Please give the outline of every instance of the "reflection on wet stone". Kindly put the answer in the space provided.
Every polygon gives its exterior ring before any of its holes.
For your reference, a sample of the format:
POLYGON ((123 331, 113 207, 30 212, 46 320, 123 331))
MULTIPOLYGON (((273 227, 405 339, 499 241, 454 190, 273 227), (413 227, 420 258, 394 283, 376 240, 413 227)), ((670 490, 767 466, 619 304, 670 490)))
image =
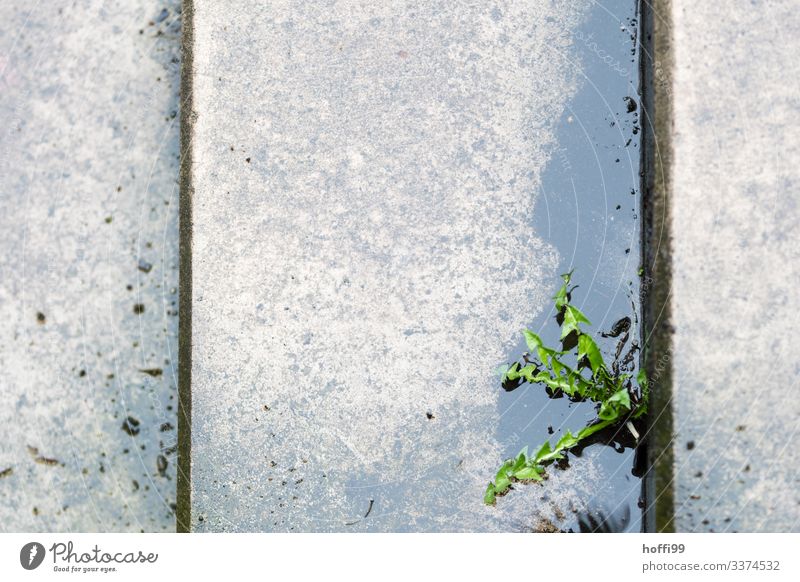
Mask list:
MULTIPOLYGON (((602 331, 637 309, 638 225, 632 189, 638 190, 638 144, 634 139, 636 119, 624 97, 635 96, 636 82, 596 63, 574 38, 587 27, 600 28, 620 58, 631 59, 630 30, 620 31, 619 19, 635 30, 634 2, 614 4, 620 16, 606 20, 589 2, 508 2, 448 7, 423 1, 413 11, 343 2, 324 9, 312 4, 265 12, 246 6, 225 8, 204 0, 195 2, 193 105, 204 112, 193 123, 192 435, 191 528, 196 531, 484 531, 578 529, 578 513, 603 510, 615 528, 638 529, 639 480, 631 474, 633 456, 605 446, 589 446, 541 485, 522 487, 493 509, 483 506, 483 492, 500 459, 545 436, 548 423, 559 430, 570 412, 524 396, 507 402, 495 370, 516 353, 518 331, 546 314, 559 268, 579 267, 595 328, 602 331), (590 183, 580 193, 580 230, 554 204, 552 166, 560 166, 568 185, 577 173, 590 183), (585 129, 582 141, 561 129, 564 124, 585 129), (594 499, 611 500, 611 508, 594 509, 594 499), (598 108, 598 92, 614 104, 598 108), (223 26, 250 33, 225 35, 223 26), (606 191, 599 185, 612 164, 606 191), (596 166, 585 167, 585 147, 596 166)), ((559 186, 559 196, 573 196, 573 190, 559 186)))

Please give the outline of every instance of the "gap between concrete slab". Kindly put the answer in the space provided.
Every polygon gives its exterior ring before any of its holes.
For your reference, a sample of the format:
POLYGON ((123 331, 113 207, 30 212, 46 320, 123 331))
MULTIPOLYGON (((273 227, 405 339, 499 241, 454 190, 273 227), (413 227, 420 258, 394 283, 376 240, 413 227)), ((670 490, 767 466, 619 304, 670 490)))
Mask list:
POLYGON ((644 272, 642 282, 643 325, 645 342, 644 362, 651 388, 647 450, 649 468, 644 485, 645 494, 644 525, 647 532, 674 532, 672 376, 672 327, 671 299, 672 277, 669 200, 671 181, 672 142, 671 138, 673 50, 672 41, 671 0, 643 0, 642 21, 642 82, 644 146, 642 150, 644 227, 642 248, 644 272))
POLYGON ((181 93, 180 170, 179 254, 180 258, 179 279, 179 311, 178 418, 178 449, 176 515, 176 528, 179 533, 190 532, 191 514, 191 387, 192 321, 191 317, 192 293, 192 198, 193 189, 191 181, 192 151, 191 137, 195 114, 193 109, 192 88, 194 22, 194 8, 192 0, 183 0, 183 9, 181 93))

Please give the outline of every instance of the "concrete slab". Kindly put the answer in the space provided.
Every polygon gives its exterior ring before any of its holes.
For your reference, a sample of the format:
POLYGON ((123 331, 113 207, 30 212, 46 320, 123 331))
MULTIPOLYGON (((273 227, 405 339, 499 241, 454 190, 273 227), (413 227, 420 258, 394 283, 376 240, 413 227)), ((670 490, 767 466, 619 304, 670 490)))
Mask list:
POLYGON ((800 112, 800 66, 798 62, 800 19, 794 1, 765 2, 732 0, 723 7, 684 0, 672 0, 674 51, 674 156, 672 170, 674 348, 671 360, 674 375, 675 487, 675 527, 682 531, 797 531, 800 526, 800 455, 797 447, 800 424, 800 401, 796 397, 800 375, 793 333, 800 320, 800 296, 797 292, 800 270, 798 190, 800 186, 800 139, 793 127, 800 112))
POLYGON ((184 225, 191 226, 191 278, 181 281, 193 315, 182 342, 190 346, 190 373, 191 439, 182 451, 192 456, 179 518, 191 531, 352 531, 505 530, 531 527, 530 515, 580 510, 605 479, 593 449, 575 461, 575 471, 553 474, 546 488, 521 488, 514 503, 487 510, 481 500, 487 479, 509 447, 522 447, 499 437, 498 384, 492 371, 516 344, 518 330, 549 305, 559 254, 531 229, 536 193, 555 144, 555 127, 580 84, 578 69, 568 54, 590 2, 395 3, 337 2, 272 2, 269 11, 254 5, 223 6, 209 0, 193 1, 190 83, 193 102, 186 145, 192 161, 185 186, 192 203, 184 225))
POLYGON ((170 531, 174 529, 176 411, 177 253, 178 91, 180 20, 179 1, 58 1, 39 3, 8 0, 0 4, 0 170, 0 249, 0 369, 0 395, 5 406, 0 410, 0 531, 170 531))

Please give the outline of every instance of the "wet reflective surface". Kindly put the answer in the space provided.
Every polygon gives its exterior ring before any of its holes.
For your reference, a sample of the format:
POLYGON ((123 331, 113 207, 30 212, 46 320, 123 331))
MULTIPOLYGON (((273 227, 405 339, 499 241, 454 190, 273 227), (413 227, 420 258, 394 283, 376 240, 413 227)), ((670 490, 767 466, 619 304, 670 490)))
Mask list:
MULTIPOLYGON (((593 324, 586 329, 595 334, 607 362, 613 361, 619 338, 628 333, 628 344, 622 354, 640 342, 639 300, 640 232, 640 136, 638 24, 637 2, 621 0, 594 4, 585 22, 575 33, 570 58, 580 75, 580 89, 567 105, 558 125, 558 144, 543 176, 532 228, 560 251, 558 273, 573 271, 573 303, 587 315, 593 324), (600 339, 601 332, 616 336, 600 339)), ((635 454, 630 434, 611 434, 628 447, 595 444, 582 452, 600 467, 596 489, 586 500, 586 506, 557 522, 559 529, 579 531, 590 529, 639 532, 641 525, 641 482, 634 469, 635 454)), ((542 386, 525 385, 511 392, 501 391, 500 441, 513 441, 504 451, 513 456, 525 443, 535 448, 547 438, 554 442, 566 428, 574 432, 596 416, 594 404, 548 399, 542 386)), ((559 331, 552 302, 544 312, 528 324, 549 345, 558 345, 559 331)), ((521 337, 508 361, 516 361, 527 349, 521 337)), ((515 491, 497 503, 514 504, 515 491)), ((574 461, 566 473, 581 471, 581 464, 574 461)), ((553 295, 560 285, 561 280, 554 276, 551 285, 553 295)), ((638 368, 638 351, 633 359, 633 375, 638 368)), ((545 516, 550 521, 557 517, 551 513, 545 516)))
POLYGON ((628 294, 636 294, 638 148, 633 137, 635 87, 633 2, 619 6, 619 16, 592 2, 503 2, 448 6, 423 1, 413 10, 339 2, 332 9, 309 4, 265 13, 246 6, 223 10, 210 1, 196 2, 194 105, 205 113, 194 123, 193 209, 192 529, 198 531, 484 531, 578 529, 576 513, 605 512, 631 528, 638 527, 636 513, 625 509, 639 483, 630 473, 630 451, 618 455, 611 447, 588 446, 567 471, 553 471, 545 486, 522 487, 491 508, 483 504, 483 491, 503 457, 546 437, 546 427, 592 417, 592 407, 564 408, 563 403, 539 400, 535 389, 504 393, 493 370, 514 352, 519 329, 543 324, 561 271, 576 267, 576 301, 602 330, 633 311, 628 294), (627 77, 597 58, 602 47, 631 68, 627 77), (225 28, 252 31, 239 37, 224 33, 225 28))

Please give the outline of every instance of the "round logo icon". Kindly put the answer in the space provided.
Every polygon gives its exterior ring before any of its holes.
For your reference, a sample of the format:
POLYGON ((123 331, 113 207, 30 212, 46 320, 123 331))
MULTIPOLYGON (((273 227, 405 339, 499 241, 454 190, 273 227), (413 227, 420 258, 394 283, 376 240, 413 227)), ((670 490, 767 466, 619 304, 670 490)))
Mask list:
POLYGON ((45 557, 45 549, 43 545, 37 542, 30 542, 23 546, 20 552, 20 562, 23 568, 27 570, 33 570, 40 566, 45 557))

